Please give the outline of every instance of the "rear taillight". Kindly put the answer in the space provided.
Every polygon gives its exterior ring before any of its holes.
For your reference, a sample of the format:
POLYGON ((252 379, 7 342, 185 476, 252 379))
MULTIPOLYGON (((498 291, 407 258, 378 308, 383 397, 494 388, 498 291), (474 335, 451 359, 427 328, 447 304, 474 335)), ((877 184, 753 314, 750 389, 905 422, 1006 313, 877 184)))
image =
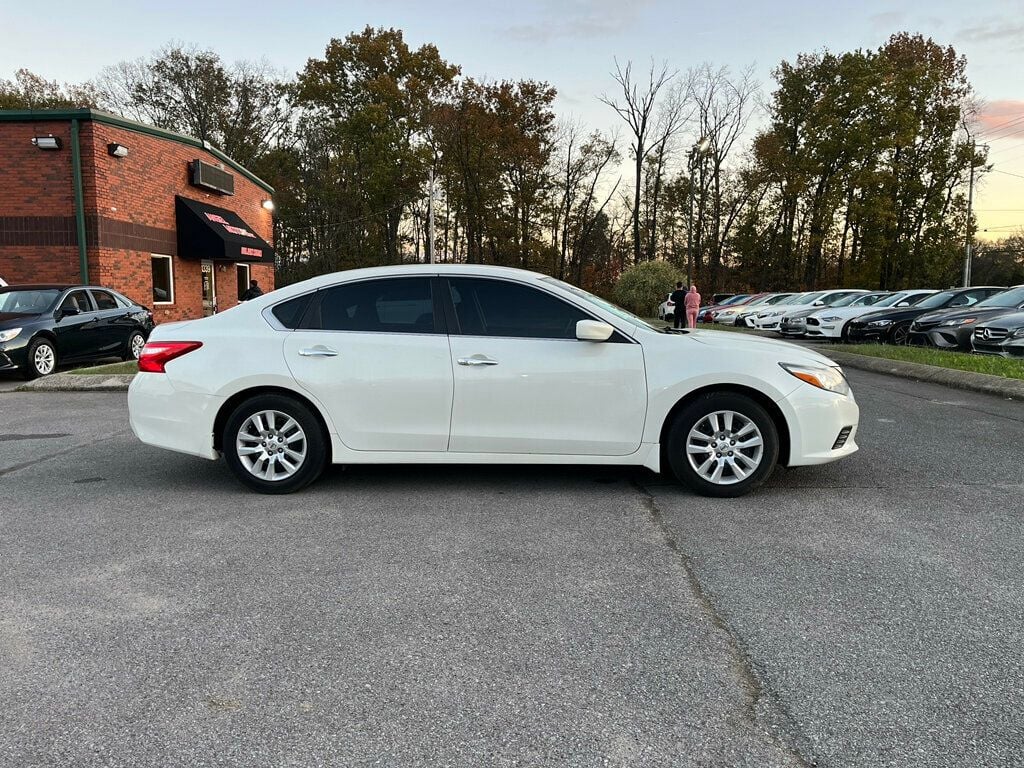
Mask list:
POLYGON ((140 372, 165 373, 165 366, 169 361, 182 356, 201 347, 203 343, 195 341, 169 341, 165 342, 151 341, 145 345, 139 357, 138 368, 140 372))

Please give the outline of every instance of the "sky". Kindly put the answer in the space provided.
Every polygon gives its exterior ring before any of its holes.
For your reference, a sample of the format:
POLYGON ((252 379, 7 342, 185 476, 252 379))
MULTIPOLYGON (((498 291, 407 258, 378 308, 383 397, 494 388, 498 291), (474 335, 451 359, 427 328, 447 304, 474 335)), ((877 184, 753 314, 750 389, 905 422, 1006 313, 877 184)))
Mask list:
POLYGON ((780 61, 825 48, 836 52, 880 46, 895 31, 919 32, 967 57, 969 78, 983 106, 978 141, 988 143, 993 171, 982 175, 974 199, 982 238, 997 238, 1024 227, 1024 118, 1024 93, 1024 0, 918 0, 845 2, 841 0, 738 0, 716 3, 681 0, 409 0, 292 0, 288 2, 217 0, 51 2, 38 5, 20 0, 0 0, 0 78, 9 78, 22 66, 50 79, 75 83, 93 77, 104 65, 145 56, 171 40, 214 49, 227 61, 265 59, 283 72, 295 74, 309 58, 321 56, 329 40, 369 26, 401 28, 409 45, 435 44, 444 58, 477 79, 539 79, 558 88, 556 109, 560 117, 575 118, 596 129, 615 128, 618 118, 597 97, 614 90, 610 74, 616 59, 646 66, 652 60, 682 71, 708 63, 738 71, 751 65, 766 94, 772 90, 771 71, 780 61))

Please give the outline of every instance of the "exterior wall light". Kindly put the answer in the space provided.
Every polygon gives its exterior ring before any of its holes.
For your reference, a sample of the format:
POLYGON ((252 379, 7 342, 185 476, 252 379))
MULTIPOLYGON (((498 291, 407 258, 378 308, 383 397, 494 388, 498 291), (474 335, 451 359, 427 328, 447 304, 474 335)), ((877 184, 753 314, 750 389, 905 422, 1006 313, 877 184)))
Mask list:
POLYGON ((129 153, 128 148, 117 143, 109 143, 107 146, 108 154, 117 158, 125 158, 129 153))
POLYGON ((272 199, 266 199, 262 201, 262 207, 269 211, 273 211, 275 207, 272 199))
POLYGON ((39 149, 44 150, 59 150, 62 146, 61 138, 50 135, 45 137, 36 137, 32 139, 32 143, 39 149))

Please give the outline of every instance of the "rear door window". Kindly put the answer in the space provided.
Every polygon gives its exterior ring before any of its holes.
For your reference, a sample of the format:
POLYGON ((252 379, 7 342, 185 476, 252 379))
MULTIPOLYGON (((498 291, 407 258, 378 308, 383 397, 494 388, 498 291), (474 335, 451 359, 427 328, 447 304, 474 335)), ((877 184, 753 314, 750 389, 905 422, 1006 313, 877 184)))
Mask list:
POLYGON ((360 281, 336 286, 322 290, 312 327, 322 330, 388 333, 438 333, 434 310, 434 301, 430 277, 411 277, 360 281))

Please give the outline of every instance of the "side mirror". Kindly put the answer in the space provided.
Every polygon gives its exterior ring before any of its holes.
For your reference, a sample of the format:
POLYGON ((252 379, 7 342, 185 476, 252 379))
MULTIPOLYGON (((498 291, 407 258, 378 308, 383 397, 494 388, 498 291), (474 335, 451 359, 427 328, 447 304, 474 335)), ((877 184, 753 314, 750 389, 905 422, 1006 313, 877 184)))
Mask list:
POLYGON ((578 340, 600 342, 607 341, 614 331, 613 327, 606 323, 590 320, 580 320, 576 326, 576 336, 578 340))
POLYGON ((70 316, 75 316, 81 314, 79 309, 76 307, 63 307, 59 309, 57 314, 59 319, 70 316))
POLYGON ((908 301, 902 301, 904 302, 899 302, 896 306, 897 308, 902 307, 906 307, 911 306, 910 302, 908 301))
POLYGON ((825 302, 824 301, 820 299, 814 302, 813 302, 812 306, 824 306, 825 302))

